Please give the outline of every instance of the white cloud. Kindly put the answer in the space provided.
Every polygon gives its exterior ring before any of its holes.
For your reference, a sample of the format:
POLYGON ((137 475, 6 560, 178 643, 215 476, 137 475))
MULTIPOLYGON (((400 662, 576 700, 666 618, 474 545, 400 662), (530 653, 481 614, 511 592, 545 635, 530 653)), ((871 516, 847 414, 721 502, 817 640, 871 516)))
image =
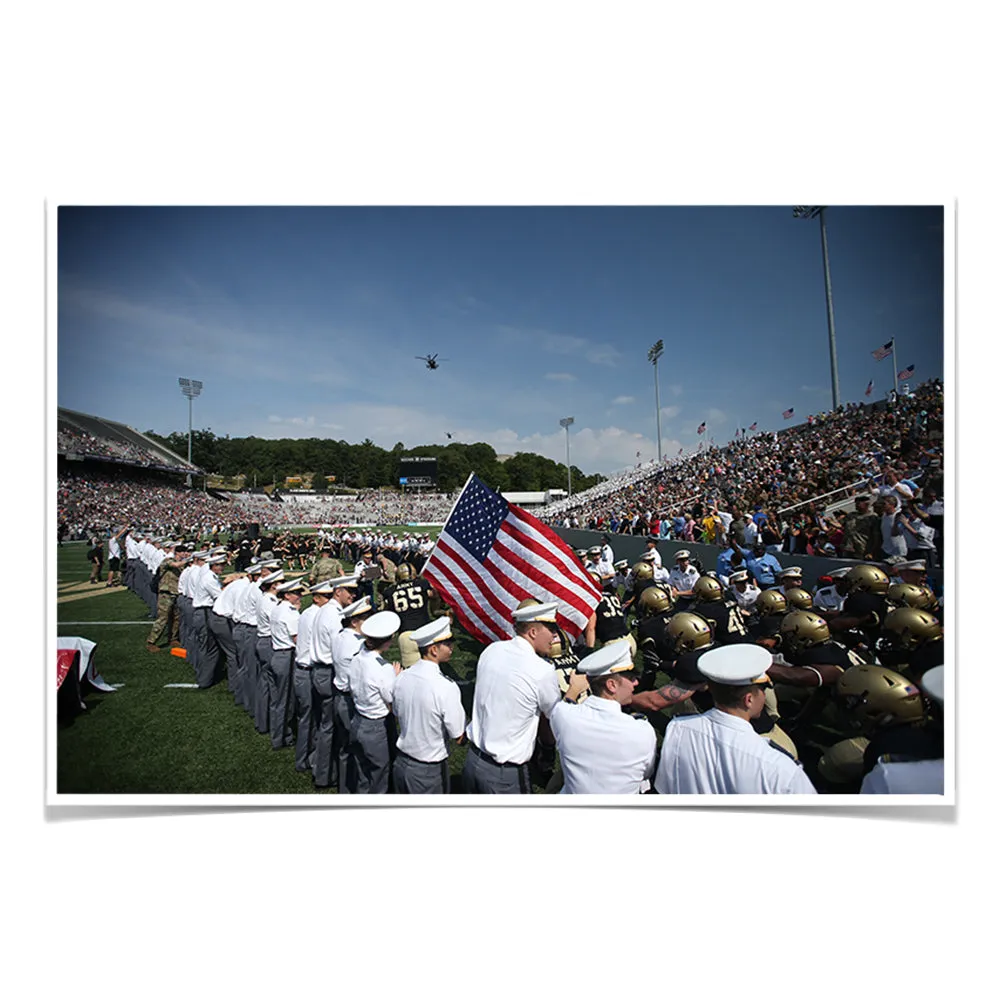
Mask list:
POLYGON ((560 372, 555 373, 547 373, 544 377, 545 379, 553 381, 563 381, 567 382, 576 381, 576 376, 570 373, 560 372))
POLYGON ((710 425, 718 425, 724 423, 727 419, 725 412, 715 408, 709 408, 707 415, 707 420, 710 425))
MULTIPOLYGON (((272 425, 289 425, 294 427, 311 428, 316 425, 316 420, 315 416, 302 417, 302 416, 283 417, 276 415, 270 415, 267 422, 272 425)), ((329 425, 322 424, 324 427, 329 425)))
POLYGON ((624 395, 616 397, 612 402, 612 405, 624 405, 632 403, 635 401, 635 397, 631 396, 624 395))
POLYGON ((661 416, 669 419, 678 415, 681 411, 681 407, 677 405, 673 405, 666 407, 661 407, 661 416))
POLYGON ((675 397, 682 395, 683 391, 683 387, 679 384, 671 384, 667 386, 669 390, 675 397))
POLYGON ((534 348, 556 355, 580 357, 593 364, 609 367, 616 367, 622 355, 611 343, 600 342, 581 337, 557 333, 541 329, 524 329, 501 324, 497 329, 498 333, 517 343, 526 344, 530 343, 534 348))

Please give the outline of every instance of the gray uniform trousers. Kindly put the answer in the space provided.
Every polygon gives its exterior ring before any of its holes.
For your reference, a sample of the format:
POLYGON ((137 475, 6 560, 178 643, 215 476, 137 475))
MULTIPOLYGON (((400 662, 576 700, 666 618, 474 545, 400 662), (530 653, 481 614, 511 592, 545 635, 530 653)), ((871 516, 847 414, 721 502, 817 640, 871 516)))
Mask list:
MULTIPOLYGON (((320 663, 313 663, 311 678, 316 725, 315 750, 312 768, 314 782, 317 787, 329 787, 338 783, 338 776, 332 772, 336 745, 335 739, 333 667, 320 663)), ((342 784, 339 791, 344 792, 342 784)))
POLYGON ((353 700, 349 692, 342 692, 334 687, 334 740, 338 787, 341 794, 350 794, 356 783, 354 763, 349 751, 351 722, 355 714, 353 700))
POLYGON ((314 709, 311 669, 295 663, 292 682, 296 716, 295 771, 303 772, 309 770, 315 746, 316 728, 316 719, 314 709))
POLYGON ((261 637, 259 633, 256 643, 257 665, 257 672, 254 702, 254 718, 256 730, 260 733, 268 733, 270 729, 270 706, 267 676, 270 664, 270 660, 273 650, 270 636, 261 637))
POLYGON ((471 743, 462 774, 463 792, 473 794, 531 794, 531 787, 527 763, 519 765, 507 764, 502 765, 478 755, 477 749, 471 743))
POLYGON ((267 677, 269 708, 269 728, 272 748, 279 749, 294 744, 291 731, 292 697, 292 675, 295 651, 294 647, 289 649, 277 649, 272 651, 267 677))
POLYGON ((222 652, 209 625, 210 606, 194 608, 194 620, 197 642, 197 660, 195 666, 196 681, 201 689, 211 687, 221 679, 221 662, 222 652))
POLYGON ((237 704, 244 708, 249 710, 247 695, 247 687, 250 675, 250 664, 251 659, 255 662, 256 655, 254 647, 256 636, 256 631, 255 627, 246 623, 233 621, 233 636, 237 657, 237 670, 235 694, 237 704))
POLYGON ((447 794, 450 790, 450 774, 449 759, 431 763, 419 761, 397 749, 392 771, 395 792, 399 794, 447 794))
POLYGON ((394 718, 391 713, 380 719, 369 719, 357 713, 352 721, 350 751, 355 767, 355 794, 384 794, 388 792, 391 772, 391 751, 395 744, 396 735, 394 718))
POLYGON ((232 630, 232 620, 209 609, 207 618, 210 629, 225 659, 227 679, 227 685, 230 692, 235 691, 235 684, 237 667, 236 656, 236 650, 232 630))
POLYGON ((178 606, 180 610, 180 642, 186 652, 188 661, 193 666, 196 660, 193 618, 193 604, 191 596, 178 595, 178 606))

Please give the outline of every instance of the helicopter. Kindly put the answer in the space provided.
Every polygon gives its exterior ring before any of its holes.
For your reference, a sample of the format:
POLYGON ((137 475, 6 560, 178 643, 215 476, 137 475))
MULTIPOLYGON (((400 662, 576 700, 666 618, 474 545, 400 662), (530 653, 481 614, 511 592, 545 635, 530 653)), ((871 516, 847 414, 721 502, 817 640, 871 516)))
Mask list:
POLYGON ((438 359, 438 356, 436 353, 432 355, 422 356, 415 356, 417 360, 421 360, 424 361, 428 370, 434 370, 438 368, 440 361, 445 361, 449 359, 445 358, 438 359))

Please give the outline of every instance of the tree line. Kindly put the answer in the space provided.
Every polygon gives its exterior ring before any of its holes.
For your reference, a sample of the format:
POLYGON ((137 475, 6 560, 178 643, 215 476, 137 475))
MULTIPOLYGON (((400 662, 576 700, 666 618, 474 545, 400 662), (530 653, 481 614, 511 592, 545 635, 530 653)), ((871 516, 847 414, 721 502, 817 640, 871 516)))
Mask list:
MULTIPOLYGON (((218 437, 209 429, 192 431, 192 461, 207 472, 230 478, 243 474, 251 485, 255 480, 259 486, 283 483, 286 477, 312 472, 314 487, 322 489, 327 476, 336 476, 336 486, 360 489, 387 486, 398 487, 401 457, 436 457, 439 489, 449 492, 462 486, 471 471, 497 491, 539 491, 567 486, 566 466, 534 453, 519 452, 504 462, 498 461, 495 450, 487 443, 435 445, 423 445, 408 449, 399 441, 388 451, 366 439, 359 444, 320 438, 291 438, 275 439, 218 437)), ((187 456, 187 433, 175 431, 165 437, 147 429, 145 435, 179 455, 187 456)), ((575 465, 570 469, 574 494, 604 480, 604 475, 585 476, 575 465)))

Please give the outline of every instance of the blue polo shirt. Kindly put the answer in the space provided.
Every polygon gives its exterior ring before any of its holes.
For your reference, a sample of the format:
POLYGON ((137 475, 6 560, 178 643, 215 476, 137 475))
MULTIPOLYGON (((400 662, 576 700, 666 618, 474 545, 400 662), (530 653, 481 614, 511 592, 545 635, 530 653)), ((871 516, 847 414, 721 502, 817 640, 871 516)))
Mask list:
POLYGON ((776 581, 776 573, 782 569, 781 564, 773 554, 767 552, 762 556, 749 558, 746 562, 747 568, 754 577, 760 587, 764 587, 774 585, 776 581))
MULTIPOLYGON (((717 559, 716 571, 718 575, 728 577, 731 572, 731 564, 734 553, 731 547, 720 554, 717 559)), ((739 549, 745 564, 752 555, 752 550, 741 547, 739 549)))

